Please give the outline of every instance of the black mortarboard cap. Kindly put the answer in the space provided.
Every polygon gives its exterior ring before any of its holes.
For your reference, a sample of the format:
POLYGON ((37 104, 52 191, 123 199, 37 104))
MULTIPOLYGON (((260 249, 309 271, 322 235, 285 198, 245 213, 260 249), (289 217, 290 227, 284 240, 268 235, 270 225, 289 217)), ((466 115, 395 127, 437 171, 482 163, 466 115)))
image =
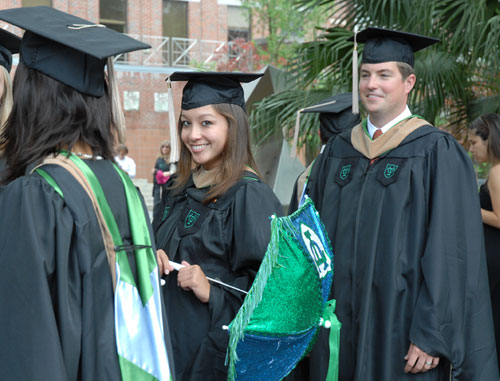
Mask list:
POLYGON ((104 26, 94 24, 86 20, 49 7, 39 6, 8 9, 0 11, 0 19, 26 30, 21 42, 20 51, 20 59, 26 66, 39 71, 85 94, 101 97, 104 93, 104 69, 108 57, 136 50, 149 48, 150 46, 104 26))
POLYGON ((353 114, 351 109, 352 105, 352 93, 343 93, 324 99, 317 104, 303 109, 301 113, 319 113, 320 124, 322 139, 327 140, 331 137, 351 128, 360 123, 360 119, 359 114, 353 114))
POLYGON ((223 72, 175 72, 168 78, 171 81, 188 81, 183 90, 183 95, 181 108, 187 110, 213 104, 218 104, 225 103, 238 105, 245 110, 245 105, 244 92, 241 86, 241 82, 247 83, 257 79, 264 75, 259 73, 223 72))
POLYGON ((20 44, 21 38, 12 33, 9 32, 3 29, 0 29, 0 64, 6 68, 9 73, 12 65, 12 54, 18 53, 20 44))
POLYGON ((358 33, 353 37, 349 41, 353 41, 364 44, 362 59, 362 63, 379 63, 393 61, 406 63, 413 67, 414 63, 414 53, 440 41, 437 39, 420 35, 398 31, 372 27, 370 27, 358 33))

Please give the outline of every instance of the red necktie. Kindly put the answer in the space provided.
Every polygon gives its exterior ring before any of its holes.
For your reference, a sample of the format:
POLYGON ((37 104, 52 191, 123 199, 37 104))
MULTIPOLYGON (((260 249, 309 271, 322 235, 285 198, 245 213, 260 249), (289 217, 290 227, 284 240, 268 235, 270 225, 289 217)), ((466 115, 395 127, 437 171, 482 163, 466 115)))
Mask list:
POLYGON ((372 140, 375 140, 376 139, 383 134, 382 130, 378 128, 377 128, 374 134, 373 135, 372 140))
MULTIPOLYGON (((376 139, 383 134, 382 130, 378 128, 377 128, 373 135, 372 140, 374 140, 376 139)), ((378 159, 376 158, 375 158, 370 160, 370 165, 371 165, 378 159)))

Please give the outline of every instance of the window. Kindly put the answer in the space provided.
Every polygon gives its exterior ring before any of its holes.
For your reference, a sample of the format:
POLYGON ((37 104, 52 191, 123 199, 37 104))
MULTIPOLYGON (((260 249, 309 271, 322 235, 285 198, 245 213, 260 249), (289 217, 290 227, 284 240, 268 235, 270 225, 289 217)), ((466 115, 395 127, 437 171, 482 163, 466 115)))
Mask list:
POLYGON ((169 0, 163 0, 163 35, 170 37, 176 37, 187 38, 188 34, 187 18, 188 14, 188 2, 183 1, 169 0))
POLYGON ((154 111, 157 112, 168 112, 168 93, 166 92, 155 92, 154 95, 154 111))
POLYGON ((227 6, 227 11, 228 41, 237 39, 243 39, 246 41, 250 41, 250 18, 249 11, 245 8, 234 6, 227 6))
POLYGON ((52 1, 50 0, 22 0, 22 7, 41 6, 52 6, 52 1))
POLYGON ((139 109, 140 97, 140 92, 138 91, 124 91, 124 110, 127 111, 138 111, 139 109))
POLYGON ((126 33, 127 7, 127 0, 100 0, 100 23, 110 28, 122 33, 126 33))

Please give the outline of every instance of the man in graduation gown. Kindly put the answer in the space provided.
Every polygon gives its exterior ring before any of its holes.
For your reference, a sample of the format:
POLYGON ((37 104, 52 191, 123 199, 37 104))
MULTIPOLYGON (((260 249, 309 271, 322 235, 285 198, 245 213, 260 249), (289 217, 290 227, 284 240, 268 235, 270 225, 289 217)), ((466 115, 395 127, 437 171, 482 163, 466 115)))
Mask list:
MULTIPOLYGON (((359 93, 368 116, 361 124, 329 141, 324 152, 316 162, 311 175, 315 180, 306 191, 315 202, 330 237, 335 255, 335 274, 331 297, 337 300, 336 313, 342 325, 340 343, 339 380, 450 380, 450 369, 453 380, 498 380, 498 374, 479 203, 472 164, 465 151, 451 136, 411 113, 405 103, 416 79, 413 69, 413 52, 431 45, 436 40, 406 33, 370 28, 357 35, 357 41, 365 43, 360 71, 359 93)), ((321 380, 325 377, 329 359, 327 332, 322 332, 310 358, 311 380, 321 380)))

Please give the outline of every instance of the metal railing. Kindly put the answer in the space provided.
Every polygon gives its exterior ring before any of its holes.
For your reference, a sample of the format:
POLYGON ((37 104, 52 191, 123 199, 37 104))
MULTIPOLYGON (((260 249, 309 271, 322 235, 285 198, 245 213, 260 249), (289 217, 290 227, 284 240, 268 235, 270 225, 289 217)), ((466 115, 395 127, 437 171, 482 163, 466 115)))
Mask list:
POLYGON ((251 68, 253 65, 252 61, 253 53, 251 46, 242 46, 234 42, 172 37, 158 36, 142 36, 130 34, 129 36, 140 40, 150 45, 150 49, 121 54, 114 57, 114 61, 124 64, 137 65, 180 67, 184 68, 191 67, 208 68, 215 67, 221 64, 228 63, 229 61, 238 62, 242 60, 246 60, 245 64, 251 68))
MULTIPOLYGON (((120 54, 114 57, 114 61, 122 64, 152 66, 162 66, 186 68, 191 68, 195 67, 205 69, 215 69, 221 64, 226 64, 230 63, 238 68, 244 67, 249 70, 253 70, 253 50, 252 45, 234 41, 227 41, 205 40, 189 38, 128 34, 131 37, 139 40, 151 45, 150 49, 143 50, 120 54)), ((1 27, 13 33, 20 34, 19 28, 9 24, 1 27)))

